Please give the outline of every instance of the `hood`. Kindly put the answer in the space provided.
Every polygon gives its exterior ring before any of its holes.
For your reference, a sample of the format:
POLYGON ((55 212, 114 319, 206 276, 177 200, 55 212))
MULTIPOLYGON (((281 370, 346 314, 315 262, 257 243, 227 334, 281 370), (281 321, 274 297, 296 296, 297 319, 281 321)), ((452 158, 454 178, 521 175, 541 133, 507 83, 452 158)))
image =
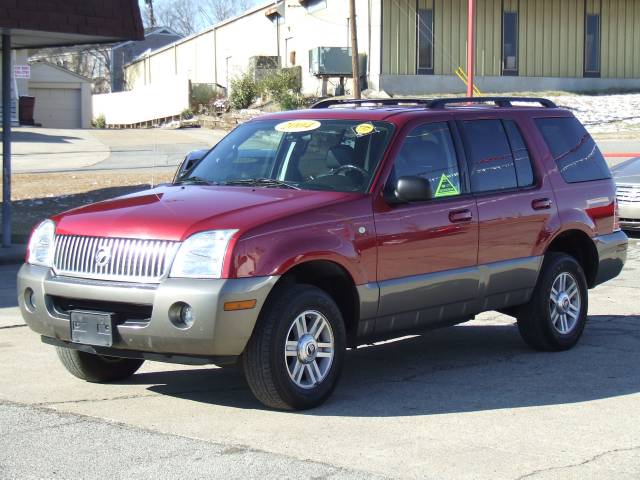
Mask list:
POLYGON ((143 238, 180 241, 199 231, 218 229, 238 229, 241 233, 262 224, 296 213, 328 205, 362 195, 353 193, 265 188, 210 186, 191 185, 187 186, 171 186, 157 188, 81 207, 55 216, 57 234, 129 238, 143 238))
POLYGON ((616 183, 625 184, 636 184, 640 185, 640 157, 628 160, 616 166, 611 169, 613 177, 616 183))

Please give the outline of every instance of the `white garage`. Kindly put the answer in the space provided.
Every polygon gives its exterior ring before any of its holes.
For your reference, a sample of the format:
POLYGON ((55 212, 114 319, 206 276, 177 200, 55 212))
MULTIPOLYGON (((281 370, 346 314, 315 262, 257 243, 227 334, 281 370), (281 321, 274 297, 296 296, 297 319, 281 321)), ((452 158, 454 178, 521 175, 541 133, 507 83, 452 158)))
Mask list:
POLYGON ((91 80, 57 66, 43 62, 31 63, 31 77, 28 83, 29 95, 35 97, 34 115, 33 116, 35 123, 50 128, 91 128, 91 80))

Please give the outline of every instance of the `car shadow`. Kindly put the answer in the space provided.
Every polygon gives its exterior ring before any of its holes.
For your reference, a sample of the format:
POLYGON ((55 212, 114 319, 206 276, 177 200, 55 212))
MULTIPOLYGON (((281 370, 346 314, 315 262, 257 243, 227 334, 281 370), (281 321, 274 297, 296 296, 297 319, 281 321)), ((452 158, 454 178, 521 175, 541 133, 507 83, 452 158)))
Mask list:
MULTIPOLYGON (((535 352, 525 346, 515 325, 465 325, 434 331, 423 335, 348 351, 342 378, 336 390, 326 403, 318 408, 296 413, 303 415, 373 417, 425 415, 575 403, 640 392, 640 377, 637 372, 640 356, 640 315, 634 316, 592 316, 581 341, 576 348, 565 352, 535 352)), ((125 383, 147 385, 150 391, 197 402, 240 408, 259 409, 264 408, 252 395, 238 367, 224 368, 201 368, 184 371, 171 371, 137 374, 125 383)))

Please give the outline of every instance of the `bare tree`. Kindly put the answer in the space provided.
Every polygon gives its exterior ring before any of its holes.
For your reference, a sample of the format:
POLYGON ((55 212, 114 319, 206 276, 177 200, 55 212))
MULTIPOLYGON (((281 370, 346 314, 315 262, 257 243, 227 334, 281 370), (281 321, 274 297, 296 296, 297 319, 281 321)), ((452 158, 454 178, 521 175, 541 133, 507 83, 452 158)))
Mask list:
POLYGON ((105 93, 111 91, 111 82, 110 57, 111 45, 83 45, 85 46, 67 47, 61 47, 41 49, 30 56, 30 60, 35 60, 44 61, 59 66, 90 79, 93 84, 93 93, 105 93))
POLYGON ((216 23, 222 21, 239 14, 249 9, 255 2, 255 0, 202 0, 200 7, 200 11, 209 23, 216 23))
POLYGON ((166 26, 180 34, 186 36, 193 34, 200 29, 201 23, 197 0, 168 0, 155 6, 155 16, 158 25, 166 26))

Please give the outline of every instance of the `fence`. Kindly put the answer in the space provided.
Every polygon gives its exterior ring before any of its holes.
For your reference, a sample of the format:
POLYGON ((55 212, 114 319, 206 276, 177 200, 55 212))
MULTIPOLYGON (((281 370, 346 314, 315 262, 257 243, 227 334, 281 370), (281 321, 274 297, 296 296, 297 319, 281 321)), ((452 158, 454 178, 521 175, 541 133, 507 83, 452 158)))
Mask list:
POLYGON ((137 88, 130 91, 96 95, 92 96, 94 118, 104 114, 106 126, 113 127, 133 126, 146 123, 157 123, 163 120, 179 116, 182 111, 189 108, 190 100, 190 94, 189 81, 183 77, 171 77, 160 83, 155 83, 137 88))

